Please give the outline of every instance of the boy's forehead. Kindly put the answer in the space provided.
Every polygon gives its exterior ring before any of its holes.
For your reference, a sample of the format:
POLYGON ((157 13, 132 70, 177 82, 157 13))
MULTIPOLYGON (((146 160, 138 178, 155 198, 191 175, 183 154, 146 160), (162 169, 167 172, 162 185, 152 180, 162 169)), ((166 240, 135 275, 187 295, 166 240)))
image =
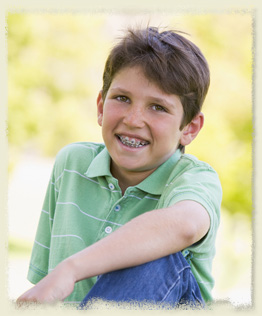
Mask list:
POLYGON ((142 83, 143 87, 145 87, 154 86, 154 90, 162 94, 168 95, 172 95, 171 93, 167 93, 160 84, 146 73, 142 66, 137 65, 135 66, 127 66, 119 70, 115 75, 113 79, 111 84, 111 88, 114 89, 116 88, 127 92, 129 90, 128 87, 130 87, 130 80, 133 79, 138 82, 138 79, 140 79, 139 82, 140 86, 142 83))

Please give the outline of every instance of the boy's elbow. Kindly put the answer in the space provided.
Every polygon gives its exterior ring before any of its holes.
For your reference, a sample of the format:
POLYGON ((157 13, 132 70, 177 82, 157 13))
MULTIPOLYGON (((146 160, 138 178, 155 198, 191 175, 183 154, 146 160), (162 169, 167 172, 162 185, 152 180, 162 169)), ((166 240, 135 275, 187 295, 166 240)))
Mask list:
MULTIPOLYGON (((193 244, 195 242, 196 236, 196 231, 194 225, 187 225, 179 232, 179 236, 173 237, 175 237, 177 242, 178 238, 179 238, 183 247, 183 248, 193 244)), ((176 235, 175 233, 174 235, 176 235)))
POLYGON ((200 233, 199 232, 196 225, 193 224, 189 226, 184 233, 183 238, 184 239, 186 244, 188 245, 192 245, 193 244, 200 240, 202 238, 200 233))
POLYGON ((172 238, 174 245, 176 245, 180 248, 183 249, 190 246, 194 244, 203 238, 207 233, 209 229, 209 225, 204 225, 202 226, 197 224, 193 222, 188 222, 184 224, 181 224, 180 229, 177 228, 179 227, 175 225, 175 226, 172 230, 171 234, 173 235, 172 238))
POLYGON ((190 222, 192 223, 188 224, 187 224, 186 228, 183 233, 183 238, 185 242, 188 246, 193 244, 197 242, 203 238, 207 233, 209 229, 209 222, 199 224, 199 223, 190 222))
POLYGON ((202 205, 195 202, 189 201, 185 201, 177 204, 176 207, 179 211, 174 218, 174 224, 173 228, 174 228, 173 232, 178 231, 180 235, 182 242, 187 246, 191 245, 197 242, 203 238, 207 233, 209 229, 210 225, 210 218, 207 212, 202 205), (179 217, 179 221, 177 221, 177 216, 179 217), (187 206, 184 208, 180 206, 187 206))

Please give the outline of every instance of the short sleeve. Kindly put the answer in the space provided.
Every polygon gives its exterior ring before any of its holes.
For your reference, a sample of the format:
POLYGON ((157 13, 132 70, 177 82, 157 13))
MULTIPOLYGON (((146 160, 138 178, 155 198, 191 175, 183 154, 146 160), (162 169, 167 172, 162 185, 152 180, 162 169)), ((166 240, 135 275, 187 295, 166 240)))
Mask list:
POLYGON ((188 248, 196 254, 205 252, 206 253, 212 250, 214 246, 216 234, 220 220, 220 209, 222 197, 222 190, 218 175, 215 170, 205 163, 200 162, 198 163, 191 163, 185 168, 169 183, 166 191, 163 197, 163 207, 167 207, 175 204, 178 202, 185 200, 191 200, 200 203, 208 212, 210 219, 210 228, 206 236, 199 242, 188 248))

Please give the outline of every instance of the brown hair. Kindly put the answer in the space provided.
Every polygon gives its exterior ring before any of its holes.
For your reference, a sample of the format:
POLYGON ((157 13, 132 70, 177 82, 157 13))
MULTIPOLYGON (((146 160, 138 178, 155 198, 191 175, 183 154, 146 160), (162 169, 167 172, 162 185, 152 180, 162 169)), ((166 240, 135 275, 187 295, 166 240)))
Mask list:
MULTIPOLYGON (((210 79, 209 67, 205 58, 197 46, 183 36, 177 33, 183 33, 176 31, 166 31, 160 32, 158 28, 154 27, 148 27, 145 29, 137 29, 139 30, 128 29, 126 35, 111 51, 106 62, 103 77, 103 83, 102 96, 104 100, 108 90, 116 74, 125 67, 139 66, 143 69, 145 76, 151 80, 156 84, 165 92, 169 94, 174 94, 179 96, 183 107, 184 115, 181 124, 180 129, 187 125, 200 111, 209 87, 210 79)), ((179 145, 180 150, 184 153, 184 146, 179 145)))

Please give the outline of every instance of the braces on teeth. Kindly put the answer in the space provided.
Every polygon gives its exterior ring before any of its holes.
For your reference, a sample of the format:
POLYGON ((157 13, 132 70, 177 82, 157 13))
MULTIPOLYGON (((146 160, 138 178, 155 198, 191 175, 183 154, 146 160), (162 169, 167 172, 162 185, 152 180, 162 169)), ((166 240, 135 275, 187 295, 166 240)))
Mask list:
POLYGON ((134 138, 130 139, 128 138, 130 137, 119 136, 120 139, 123 144, 128 146, 137 148, 145 146, 148 142, 144 141, 136 141, 134 138))

